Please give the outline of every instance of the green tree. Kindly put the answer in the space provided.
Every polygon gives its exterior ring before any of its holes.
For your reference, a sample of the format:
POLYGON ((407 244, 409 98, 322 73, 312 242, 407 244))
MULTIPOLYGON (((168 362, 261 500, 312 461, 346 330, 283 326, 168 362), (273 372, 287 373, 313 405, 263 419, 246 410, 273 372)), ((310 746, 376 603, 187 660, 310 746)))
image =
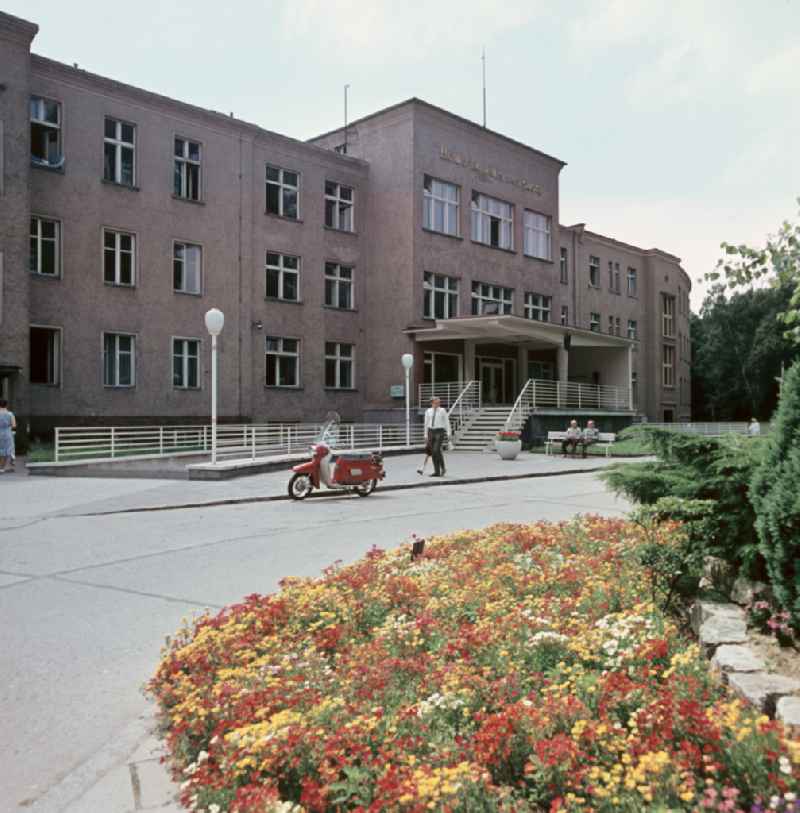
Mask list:
POLYGON ((775 598, 780 606, 791 613, 793 626, 800 631, 800 364, 795 364, 786 375, 779 405, 768 441, 763 462, 756 468, 751 482, 750 497, 756 516, 756 529, 762 554, 775 598))

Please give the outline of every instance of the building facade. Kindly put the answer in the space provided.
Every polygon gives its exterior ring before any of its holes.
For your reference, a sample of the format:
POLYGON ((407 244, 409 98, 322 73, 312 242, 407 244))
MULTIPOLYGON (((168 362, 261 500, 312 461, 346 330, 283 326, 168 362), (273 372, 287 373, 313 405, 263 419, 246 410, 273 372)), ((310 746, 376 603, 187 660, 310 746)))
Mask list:
POLYGON ((37 26, 0 13, 0 390, 37 433, 56 425, 205 420, 209 410, 210 345, 202 317, 213 306, 226 314, 220 341, 220 415, 227 420, 314 421, 332 409, 353 420, 399 420, 403 403, 401 354, 414 353, 413 388, 479 381, 484 403, 513 404, 528 379, 618 388, 624 412, 663 421, 689 418, 688 309, 689 279, 676 257, 656 249, 643 250, 559 221, 559 177, 563 162, 419 100, 410 100, 306 142, 58 63, 29 52, 37 26))

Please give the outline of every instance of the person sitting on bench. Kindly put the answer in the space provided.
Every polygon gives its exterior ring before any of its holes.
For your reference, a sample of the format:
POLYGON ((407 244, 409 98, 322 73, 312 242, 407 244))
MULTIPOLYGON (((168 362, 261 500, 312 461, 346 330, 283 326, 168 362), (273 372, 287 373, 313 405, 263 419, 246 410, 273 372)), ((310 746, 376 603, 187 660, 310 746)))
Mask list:
POLYGON ((574 418, 565 432, 566 436, 562 442, 562 452, 565 458, 568 453, 568 447, 571 446, 573 455, 576 452, 577 446, 581 439, 581 431, 576 420, 574 418))
POLYGON ((598 442, 599 438, 599 432, 597 429, 593 420, 589 420, 586 427, 583 431, 581 436, 580 443, 582 447, 582 457, 587 458, 587 448, 591 445, 598 442))

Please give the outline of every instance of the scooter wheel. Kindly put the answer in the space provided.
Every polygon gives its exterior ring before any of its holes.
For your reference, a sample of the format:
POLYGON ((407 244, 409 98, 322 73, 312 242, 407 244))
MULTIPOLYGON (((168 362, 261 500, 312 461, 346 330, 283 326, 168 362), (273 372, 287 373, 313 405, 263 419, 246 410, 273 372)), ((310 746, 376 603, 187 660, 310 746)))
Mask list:
POLYGON ((378 482, 376 479, 374 479, 360 486, 356 487, 356 493, 361 497, 367 497, 376 489, 378 482))
POLYGON ((290 480, 288 486, 288 493, 291 498, 295 500, 301 500, 306 498, 313 490, 313 485, 310 476, 304 473, 295 473, 290 480))

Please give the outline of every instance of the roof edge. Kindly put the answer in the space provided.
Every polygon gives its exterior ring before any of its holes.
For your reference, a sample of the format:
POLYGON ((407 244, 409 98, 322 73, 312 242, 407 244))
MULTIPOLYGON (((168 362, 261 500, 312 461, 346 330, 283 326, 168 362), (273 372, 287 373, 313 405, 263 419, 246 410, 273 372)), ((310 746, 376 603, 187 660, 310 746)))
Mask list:
POLYGON ((559 228, 569 231, 578 231, 578 232, 614 245, 633 250, 640 253, 645 254, 658 255, 680 264, 682 260, 680 257, 655 247, 645 248, 587 229, 585 223, 578 223, 571 225, 559 224, 559 228))
POLYGON ((29 44, 39 31, 39 25, 19 17, 0 11, 0 36, 16 41, 29 44))

